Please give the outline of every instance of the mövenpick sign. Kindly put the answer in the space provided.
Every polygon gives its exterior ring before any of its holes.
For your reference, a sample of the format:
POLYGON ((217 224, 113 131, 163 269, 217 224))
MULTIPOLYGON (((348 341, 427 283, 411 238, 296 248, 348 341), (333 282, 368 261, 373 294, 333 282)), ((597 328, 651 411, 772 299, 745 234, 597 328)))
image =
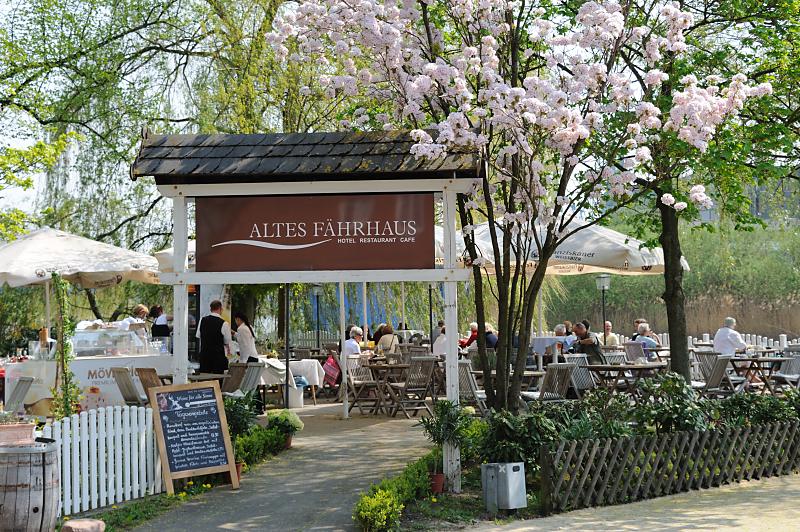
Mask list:
POLYGON ((196 199, 197 238, 196 271, 368 270, 377 269, 422 269, 434 267, 434 202, 432 194, 366 194, 362 195, 220 197, 205 197, 196 199))

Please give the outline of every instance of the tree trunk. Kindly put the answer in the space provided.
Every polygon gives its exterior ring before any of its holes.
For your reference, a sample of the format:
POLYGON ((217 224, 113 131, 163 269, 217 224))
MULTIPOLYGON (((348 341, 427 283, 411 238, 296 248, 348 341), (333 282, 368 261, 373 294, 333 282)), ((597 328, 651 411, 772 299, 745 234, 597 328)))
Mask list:
POLYGON ((93 290, 89 289, 84 289, 84 291, 91 309, 96 319, 104 320, 101 311, 97 303, 95 295, 93 290))
POLYGON ((679 224, 678 213, 670 206, 665 205, 659 202, 659 207, 661 219, 661 232, 659 240, 663 249, 665 264, 664 278, 665 282, 665 290, 662 297, 666 305, 668 321, 668 329, 670 340, 671 366, 672 371, 681 374, 689 383, 691 378, 688 347, 687 342, 687 330, 685 308, 685 295, 682 287, 683 271, 681 264, 682 254, 678 232, 679 224))

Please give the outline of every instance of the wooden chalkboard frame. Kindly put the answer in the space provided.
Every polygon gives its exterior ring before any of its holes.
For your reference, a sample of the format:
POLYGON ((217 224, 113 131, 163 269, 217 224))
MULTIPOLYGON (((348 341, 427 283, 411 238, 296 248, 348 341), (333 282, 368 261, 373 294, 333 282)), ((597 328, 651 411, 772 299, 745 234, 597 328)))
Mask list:
POLYGON ((205 382, 171 385, 151 388, 148 392, 150 404, 154 410, 153 418, 156 437, 162 469, 162 475, 169 495, 174 495, 173 480, 214 473, 229 472, 233 489, 239 489, 239 481, 236 469, 233 451, 222 397, 218 381, 205 381, 205 382), (175 472, 171 472, 161 419, 156 398, 156 394, 164 392, 176 392, 204 388, 211 388, 214 394, 219 415, 228 464, 224 465, 175 472))

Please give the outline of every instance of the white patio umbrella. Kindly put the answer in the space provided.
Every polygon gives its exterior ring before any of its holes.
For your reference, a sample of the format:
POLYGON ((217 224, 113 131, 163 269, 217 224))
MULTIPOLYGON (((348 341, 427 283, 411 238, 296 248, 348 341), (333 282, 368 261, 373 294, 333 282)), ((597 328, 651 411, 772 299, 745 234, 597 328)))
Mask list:
POLYGON ((128 279, 150 284, 159 284, 157 261, 149 255, 121 248, 50 228, 43 228, 0 246, 0 284, 15 287, 40 284, 45 285, 47 323, 49 327, 49 284, 52 273, 58 273, 65 279, 84 288, 94 288, 116 285, 128 279))

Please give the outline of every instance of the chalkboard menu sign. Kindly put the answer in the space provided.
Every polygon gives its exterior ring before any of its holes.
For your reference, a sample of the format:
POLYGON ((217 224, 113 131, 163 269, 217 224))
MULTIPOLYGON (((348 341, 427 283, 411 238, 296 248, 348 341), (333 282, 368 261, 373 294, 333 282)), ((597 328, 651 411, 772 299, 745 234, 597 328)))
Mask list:
POLYGON ((173 494, 172 479, 219 472, 230 472, 234 489, 239 487, 227 424, 219 386, 216 381, 159 387, 149 389, 150 401, 154 408, 154 422, 162 465, 168 493, 173 494))

